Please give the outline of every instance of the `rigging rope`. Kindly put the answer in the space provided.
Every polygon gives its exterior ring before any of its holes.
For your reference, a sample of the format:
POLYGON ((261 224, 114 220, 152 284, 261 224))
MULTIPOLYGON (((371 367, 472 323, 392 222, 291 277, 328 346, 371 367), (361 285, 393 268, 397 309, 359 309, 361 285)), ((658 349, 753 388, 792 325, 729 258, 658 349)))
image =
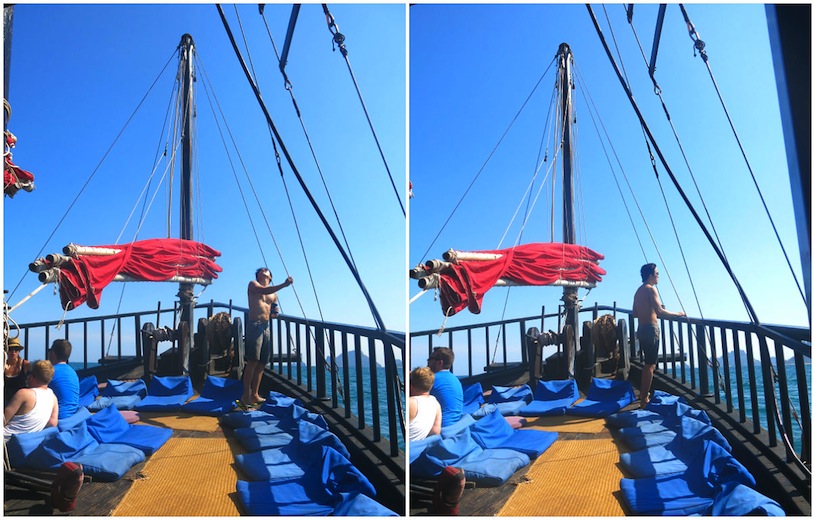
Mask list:
POLYGON ((267 31, 268 36, 279 64, 281 73, 283 75, 285 87, 289 94, 314 162, 338 226, 344 243, 352 262, 356 265, 349 243, 330 192, 328 188, 322 168, 318 160, 310 135, 307 130, 302 114, 293 92, 293 86, 284 69, 282 62, 266 19, 262 9, 260 13, 267 31))
POLYGON ((406 211, 400 195, 395 183, 377 135, 375 131, 366 105, 349 60, 347 48, 345 46, 345 36, 340 32, 333 16, 330 12, 326 4, 322 5, 329 31, 332 35, 332 41, 337 44, 346 63, 351 78, 360 101, 363 111, 376 144, 387 173, 403 214, 406 216, 406 211))
POLYGON ((423 262, 434 245, 473 186, 497 150, 525 107, 555 61, 554 57, 548 67, 541 76, 524 102, 515 115, 482 165, 441 227, 441 228, 427 249, 421 257, 420 262, 423 262))
POLYGON ((656 152, 679 194, 703 232, 728 273, 737 289, 750 318, 756 325, 760 322, 747 296, 729 264, 701 219, 671 170, 663 154, 645 121, 635 101, 631 92, 623 78, 619 68, 611 53, 604 36, 595 16, 591 5, 587 5, 590 16, 603 46, 634 110, 641 124, 656 152))
MULTIPOLYGON (((313 274, 310 265, 309 258, 302 235, 282 167, 278 150, 270 131, 270 136, 272 141, 278 168, 294 224, 309 279, 317 306, 319 316, 321 321, 325 321, 313 274)), ((257 76, 251 61, 251 56, 243 29, 237 7, 235 5, 235 10, 239 23, 241 34, 247 51, 247 55, 250 56, 250 63, 255 80, 257 83, 257 76)), ((305 318, 308 332, 312 338, 320 356, 325 360, 326 357, 313 334, 307 318, 305 318)), ((332 367, 325 367, 333 376, 338 383, 339 381, 339 372, 334 359, 332 357, 331 361, 332 367)), ((284 72, 284 77, 286 88, 290 93, 298 116, 301 115, 291 91, 291 85, 284 72)), ((336 209, 334 209, 335 215, 347 248, 352 261, 354 261, 346 238, 337 214, 336 209)), ((306 316, 305 310, 296 288, 293 287, 293 291, 300 310, 304 317, 306 316)), ((312 151, 312 155, 322 178, 322 172, 311 144, 308 134, 306 132, 306 138, 312 151)), ((280 63, 280 58, 277 53, 277 49, 268 26, 266 23, 267 32, 269 35, 275 53, 280 63)), ((331 203, 333 209, 334 205, 324 179, 323 183, 331 203)), ((327 330, 323 330, 327 340, 330 340, 327 330)), ((288 337, 289 343, 294 347, 292 338, 288 337)), ((265 16, 261 8, 260 13, 263 17, 265 23, 265 16)), ((301 124, 305 133, 305 128, 301 119, 301 124)), ((286 271, 288 275, 287 267, 286 271)))
POLYGON ((216 6, 237 58, 254 93, 261 109, 274 136, 279 144, 284 156, 312 206, 331 237, 353 275, 365 297, 378 328, 383 333, 389 335, 383 321, 358 273, 354 267, 347 254, 307 187, 286 148, 256 85, 253 80, 238 48, 231 30, 220 5, 216 6))
POLYGON ((691 22, 683 4, 679 4, 682 13, 686 23, 691 40, 694 41, 694 49, 699 51, 701 59, 705 64, 713 85, 726 117, 735 138, 753 182, 775 235, 800 294, 805 305, 807 304, 807 299, 795 273, 790 259, 785 247, 780 237, 778 230, 772 217, 763 194, 759 186, 751 165, 723 98, 720 90, 713 74, 705 48, 705 44, 700 38, 692 22, 691 22))
MULTIPOLYGON (((104 154, 60 219, 48 237, 35 257, 40 257, 50 241, 69 214, 71 210, 100 168, 103 163, 138 111, 156 84, 175 55, 175 50, 149 88, 147 92, 139 102, 118 133, 104 154)), ((26 271, 21 277, 17 284, 8 297, 13 296, 27 275, 30 271, 26 267, 26 271)))

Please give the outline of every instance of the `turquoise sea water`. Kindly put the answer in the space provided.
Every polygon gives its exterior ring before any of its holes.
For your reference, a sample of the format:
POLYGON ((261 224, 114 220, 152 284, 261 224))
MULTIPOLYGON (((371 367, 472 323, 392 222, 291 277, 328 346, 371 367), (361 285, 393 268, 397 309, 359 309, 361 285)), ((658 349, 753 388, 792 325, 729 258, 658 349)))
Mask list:
MULTIPOLYGON (((801 428, 795 414, 800 417, 801 412, 799 390, 794 360, 789 359, 784 364, 787 381, 786 387, 791 410, 792 420, 791 434, 793 439, 793 445, 799 454, 801 450, 801 428)), ((755 360, 754 364, 757 393, 757 409, 761 428, 767 430, 767 420, 766 403, 763 397, 763 375, 759 361, 755 360)), ((753 420, 753 406, 749 390, 749 378, 746 351, 741 351, 742 386, 744 394, 744 410, 747 420, 753 420)), ((738 390, 735 364, 731 356, 729 363, 729 369, 730 389, 734 412, 738 411, 739 407, 738 398, 738 390)), ((724 363, 719 358, 720 398, 723 404, 725 403, 724 363)), ((811 361, 807 361, 805 365, 807 395, 812 396, 812 378, 811 361)), ((776 383, 775 388, 776 399, 778 403, 779 412, 782 408, 780 383, 776 383)), ((712 368, 708 367, 708 375, 712 392, 713 382, 713 375, 712 368)), ((689 384, 690 376, 689 368, 686 364, 686 377, 689 384)), ((667 373, 671 374, 670 365, 667 373)), ((697 389, 699 383, 697 374, 697 389)))

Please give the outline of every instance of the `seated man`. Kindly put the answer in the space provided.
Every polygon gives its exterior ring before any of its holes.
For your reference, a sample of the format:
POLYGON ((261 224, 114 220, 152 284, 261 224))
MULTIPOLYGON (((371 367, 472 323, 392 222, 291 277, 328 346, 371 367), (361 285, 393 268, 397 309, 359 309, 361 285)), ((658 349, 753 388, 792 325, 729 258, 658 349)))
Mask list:
POLYGON ((53 364, 54 372, 49 386, 53 391, 57 398, 59 405, 59 419, 69 417, 75 414, 77 410, 79 401, 79 379, 77 374, 73 368, 67 363, 72 351, 72 345, 67 339, 59 339, 54 341, 49 352, 49 360, 53 364))
POLYGON ((439 433, 441 429, 442 414, 440 406, 436 398, 429 394, 433 386, 435 377, 432 371, 427 367, 420 367, 415 369, 410 373, 409 386, 410 395, 409 402, 409 441, 420 440, 439 433))
POLYGON ((458 378, 450 372, 454 359, 454 354, 452 349, 444 347, 435 347, 431 355, 428 359, 428 366, 435 375, 435 380, 430 394, 438 399, 442 412, 442 428, 455 423, 461 418, 463 406, 463 391, 462 386, 458 378))
POLYGON ((58 421, 58 402, 52 390, 47 387, 52 378, 55 370, 51 363, 45 360, 41 360, 34 363, 28 378, 29 388, 22 388, 15 393, 10 402, 4 409, 4 441, 8 440, 12 434, 35 432, 43 430, 47 426, 56 426, 58 421))

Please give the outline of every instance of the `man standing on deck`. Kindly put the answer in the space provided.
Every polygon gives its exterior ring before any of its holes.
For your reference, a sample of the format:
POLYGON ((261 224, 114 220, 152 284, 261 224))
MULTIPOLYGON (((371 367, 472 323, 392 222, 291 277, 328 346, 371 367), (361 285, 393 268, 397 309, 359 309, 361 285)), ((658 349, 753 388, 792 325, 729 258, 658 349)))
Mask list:
POLYGON ((249 320, 246 335, 246 364, 243 376, 244 389, 240 403, 242 408, 264 402, 258 392, 264 369, 270 358, 270 319, 278 316, 278 302, 277 291, 293 284, 293 277, 288 277, 284 283, 276 286, 270 286, 272 275, 268 268, 263 267, 256 270, 256 279, 250 282, 248 286, 249 320))
POLYGON ((461 417, 463 406, 463 391, 462 386, 458 378, 450 372, 454 359, 454 354, 452 349, 444 347, 435 347, 428 360, 428 366, 434 374, 435 378, 430 394, 435 397, 441 406, 442 414, 442 427, 456 423, 461 417))
POLYGON ((639 339, 641 349, 644 354, 644 365, 642 371, 640 394, 641 407, 645 407, 650 400, 649 395, 658 355, 660 333, 657 317, 682 317, 687 315, 683 312, 672 312, 665 309, 661 302, 656 288, 659 278, 659 273, 654 262, 641 266, 641 275, 643 283, 636 291, 632 308, 634 317, 638 320, 637 338, 639 339))

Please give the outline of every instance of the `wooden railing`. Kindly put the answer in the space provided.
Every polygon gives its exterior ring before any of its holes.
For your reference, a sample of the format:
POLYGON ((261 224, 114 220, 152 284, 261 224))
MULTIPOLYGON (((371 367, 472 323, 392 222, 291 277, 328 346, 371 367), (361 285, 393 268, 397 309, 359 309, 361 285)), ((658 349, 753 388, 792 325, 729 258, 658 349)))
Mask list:
MULTIPOLYGON (((357 429, 370 428, 375 443, 387 438, 392 456, 397 456, 404 446, 404 427, 403 414, 405 357, 404 352, 405 340, 403 332, 385 335, 372 328, 307 320, 290 316, 282 316, 273 322, 272 361, 267 368, 302 388, 316 400, 330 401, 331 407, 347 419, 354 415, 357 429)), ((74 345, 70 361, 80 376, 117 374, 142 364, 144 353, 141 331, 144 324, 150 322, 157 328, 167 326, 175 329, 178 323, 178 309, 162 309, 160 305, 155 310, 94 317, 21 324, 19 332, 26 360, 46 359, 49 346, 57 339, 68 339, 74 345)), ((196 319, 223 311, 234 317, 240 316, 245 327, 248 320, 248 309, 222 303, 210 302, 196 305, 196 319)), ((178 348, 174 341, 168 350, 178 348)))
MULTIPOLYGON (((684 386, 699 397, 724 406, 728 412, 736 412, 742 424, 750 423, 755 434, 765 430, 772 448, 784 442, 783 430, 792 450, 787 447, 787 461, 793 463, 797 457, 808 465, 811 458, 811 337, 809 329, 801 327, 756 326, 749 323, 688 318, 660 319, 661 343, 658 367, 662 375, 684 386)), ((529 328, 536 327, 541 331, 560 331, 563 319, 561 309, 548 315, 543 307, 539 315, 473 325, 446 328, 439 337, 437 330, 410 332, 412 366, 422 365, 434 346, 447 346, 453 348, 456 358, 453 371, 466 382, 483 378, 500 376, 501 371, 511 372, 528 363, 525 340, 529 328)), ((613 306, 597 306, 581 309, 582 317, 595 319, 602 313, 612 313, 616 320, 626 319, 629 329, 629 350, 632 360, 640 359, 631 311, 613 306)), ((547 347, 553 353, 563 348, 547 347)))

